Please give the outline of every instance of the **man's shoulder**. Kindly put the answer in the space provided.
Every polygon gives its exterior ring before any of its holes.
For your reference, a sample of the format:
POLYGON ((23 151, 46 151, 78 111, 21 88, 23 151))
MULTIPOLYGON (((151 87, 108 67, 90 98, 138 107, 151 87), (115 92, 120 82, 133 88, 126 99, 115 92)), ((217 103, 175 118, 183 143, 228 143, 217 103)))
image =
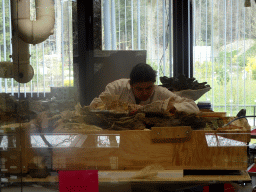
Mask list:
POLYGON ((160 92, 162 91, 171 92, 170 90, 169 90, 165 87, 158 85, 156 85, 156 89, 154 89, 160 92))
POLYGON ((158 85, 156 85, 155 92, 158 96, 170 97, 174 95, 175 94, 166 88, 158 85))
POLYGON ((129 83, 129 79, 121 78, 123 79, 119 79, 114 81, 109 84, 112 84, 123 85, 129 83))
POLYGON ((120 89, 128 88, 128 89, 130 88, 129 79, 120 79, 116 80, 108 84, 107 87, 109 87, 117 89, 117 88, 120 89))

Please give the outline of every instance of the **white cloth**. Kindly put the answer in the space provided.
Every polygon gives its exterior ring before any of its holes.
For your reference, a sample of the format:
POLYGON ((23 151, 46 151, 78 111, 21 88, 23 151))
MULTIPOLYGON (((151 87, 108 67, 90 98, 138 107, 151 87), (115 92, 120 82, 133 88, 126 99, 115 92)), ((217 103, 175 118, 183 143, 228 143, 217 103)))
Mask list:
MULTIPOLYGON (((182 111, 186 112, 189 111, 189 113, 198 113, 199 109, 196 104, 193 100, 178 96, 167 89, 167 88, 155 85, 154 90, 152 94, 148 100, 139 102, 139 105, 146 105, 159 100, 165 100, 170 98, 170 100, 173 104, 177 111, 182 111)), ((120 95, 120 96, 119 100, 125 102, 132 104, 136 104, 136 101, 129 82, 129 79, 120 79, 108 84, 106 87, 104 92, 102 92, 98 98, 96 98, 91 102, 90 106, 93 110, 99 106, 103 105, 103 101, 99 98, 100 96, 111 95, 120 95)))

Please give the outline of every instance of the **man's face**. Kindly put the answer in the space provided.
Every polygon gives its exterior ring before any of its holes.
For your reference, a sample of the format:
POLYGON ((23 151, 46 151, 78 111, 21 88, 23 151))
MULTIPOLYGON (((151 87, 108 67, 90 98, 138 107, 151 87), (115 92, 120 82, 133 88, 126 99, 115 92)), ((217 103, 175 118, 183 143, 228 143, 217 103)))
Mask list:
POLYGON ((150 97, 154 90, 154 82, 138 82, 140 83, 135 83, 132 85, 131 86, 134 96, 141 101, 145 101, 150 97))

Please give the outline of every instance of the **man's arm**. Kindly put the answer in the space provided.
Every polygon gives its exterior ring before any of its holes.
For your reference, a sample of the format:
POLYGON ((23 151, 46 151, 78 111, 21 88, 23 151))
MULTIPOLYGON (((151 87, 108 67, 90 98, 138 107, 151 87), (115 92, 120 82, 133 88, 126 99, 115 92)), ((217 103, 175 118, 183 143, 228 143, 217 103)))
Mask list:
POLYGON ((161 97, 161 101, 163 99, 170 99, 169 102, 171 108, 171 112, 174 112, 175 110, 179 111, 183 111, 189 113, 198 113, 199 111, 199 109, 197 105, 194 100, 183 97, 181 97, 175 94, 167 89, 163 87, 158 87, 158 94, 159 100, 161 97))
POLYGON ((115 81, 111 83, 110 83, 105 87, 105 91, 100 94, 99 97, 93 99, 93 100, 90 105, 91 110, 92 109, 95 109, 99 107, 104 105, 103 102, 100 97, 102 96, 111 95, 120 95, 120 92, 121 90, 119 86, 118 80, 116 81, 115 81))

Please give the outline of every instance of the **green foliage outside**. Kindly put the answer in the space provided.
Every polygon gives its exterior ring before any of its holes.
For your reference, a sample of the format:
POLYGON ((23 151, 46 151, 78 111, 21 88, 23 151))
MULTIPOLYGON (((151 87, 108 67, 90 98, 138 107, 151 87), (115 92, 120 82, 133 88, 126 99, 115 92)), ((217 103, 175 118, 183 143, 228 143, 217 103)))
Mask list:
POLYGON ((214 60, 212 65, 212 61, 196 62, 194 63, 195 71, 194 77, 200 82, 206 82, 213 88, 204 95, 196 102, 201 101, 210 101, 214 106, 214 111, 224 112, 223 111, 227 112, 227 115, 236 115, 239 110, 243 108, 247 108, 247 115, 251 115, 254 113, 254 109, 251 105, 256 105, 256 97, 255 93, 256 87, 256 57, 254 53, 256 52, 256 44, 255 44, 243 54, 237 56, 238 51, 226 52, 220 52, 214 60))

